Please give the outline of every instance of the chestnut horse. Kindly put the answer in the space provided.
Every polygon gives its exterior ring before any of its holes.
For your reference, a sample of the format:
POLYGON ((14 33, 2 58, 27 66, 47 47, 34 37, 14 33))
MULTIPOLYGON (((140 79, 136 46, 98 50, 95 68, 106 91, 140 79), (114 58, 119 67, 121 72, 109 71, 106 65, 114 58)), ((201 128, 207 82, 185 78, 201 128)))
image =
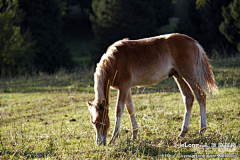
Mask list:
POLYGON ((134 112, 134 105, 132 101, 131 91, 131 87, 136 86, 148 85, 155 84, 168 77, 173 76, 182 94, 184 105, 185 103, 185 113, 182 127, 180 135, 183 138, 188 131, 191 111, 194 99, 193 91, 200 107, 200 116, 201 118, 199 135, 203 135, 207 127, 206 120, 206 96, 205 92, 212 94, 212 92, 217 91, 217 86, 207 57, 201 45, 195 40, 185 35, 179 34, 167 34, 150 38, 135 40, 124 39, 116 42, 108 48, 107 52, 102 57, 100 61, 97 65, 94 77, 95 100, 91 103, 88 102, 88 107, 91 114, 91 121, 96 131, 96 144, 106 144, 107 131, 110 123, 108 115, 108 106, 109 90, 110 86, 118 90, 118 96, 116 108, 116 112, 115 127, 111 139, 109 143, 114 142, 119 133, 120 127, 120 123, 125 104, 130 116, 132 131, 132 140, 137 138, 138 127, 134 112))

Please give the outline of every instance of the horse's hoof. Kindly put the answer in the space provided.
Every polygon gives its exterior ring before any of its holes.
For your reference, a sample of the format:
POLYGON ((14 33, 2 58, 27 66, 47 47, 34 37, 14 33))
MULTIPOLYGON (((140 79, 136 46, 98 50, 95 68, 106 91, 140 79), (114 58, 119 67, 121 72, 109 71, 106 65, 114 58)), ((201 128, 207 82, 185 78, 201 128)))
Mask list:
POLYGON ((113 137, 112 137, 108 143, 108 145, 112 145, 114 142, 115 141, 113 137))
POLYGON ((111 139, 108 143, 108 145, 111 145, 112 144, 112 140, 111 139))
POLYGON ((181 132, 179 136, 179 137, 184 138, 187 132, 188 132, 188 128, 184 127, 184 128, 181 132))
POLYGON ((132 140, 133 141, 137 139, 137 135, 132 135, 131 141, 132 140))
POLYGON ((180 138, 184 138, 186 133, 184 132, 182 132, 179 136, 180 138))
POLYGON ((207 128, 208 127, 204 127, 200 129, 199 134, 201 136, 203 136, 207 128))

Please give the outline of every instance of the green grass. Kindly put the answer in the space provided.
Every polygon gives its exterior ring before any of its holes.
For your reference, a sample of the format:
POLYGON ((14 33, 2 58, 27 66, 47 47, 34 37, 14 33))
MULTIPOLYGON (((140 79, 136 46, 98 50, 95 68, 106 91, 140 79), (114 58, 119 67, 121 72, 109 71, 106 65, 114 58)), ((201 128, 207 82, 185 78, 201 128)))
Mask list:
MULTIPOLYGON (((47 159, 145 159, 180 158, 193 157, 197 155, 202 156, 224 157, 233 156, 238 159, 240 155, 239 143, 240 139, 240 68, 239 57, 212 61, 214 74, 219 86, 219 93, 214 95, 212 99, 207 98, 207 119, 208 129, 203 137, 198 136, 200 116, 199 107, 195 99, 193 106, 190 125, 189 132, 183 140, 178 138, 182 123, 184 111, 184 106, 181 95, 178 90, 177 86, 171 77, 156 85, 140 88, 133 88, 133 100, 135 104, 135 112, 139 128, 138 139, 132 143, 131 139, 131 128, 128 114, 125 108, 121 124, 120 136, 113 146, 95 146, 95 132, 89 120, 90 114, 86 105, 86 101, 92 101, 94 97, 93 83, 93 70, 77 71, 68 74, 63 70, 53 75, 41 73, 34 76, 26 76, 9 79, 0 78, 0 159, 47 159), (237 148, 225 148, 225 150, 213 145, 222 143, 232 145, 237 145, 237 148), (197 144, 202 145, 206 144, 211 147, 202 147, 200 148, 179 146, 182 144, 197 144)), ((117 92, 111 89, 110 98, 110 117, 111 123, 108 135, 108 141, 113 130, 115 117, 115 105, 117 97, 117 92)))

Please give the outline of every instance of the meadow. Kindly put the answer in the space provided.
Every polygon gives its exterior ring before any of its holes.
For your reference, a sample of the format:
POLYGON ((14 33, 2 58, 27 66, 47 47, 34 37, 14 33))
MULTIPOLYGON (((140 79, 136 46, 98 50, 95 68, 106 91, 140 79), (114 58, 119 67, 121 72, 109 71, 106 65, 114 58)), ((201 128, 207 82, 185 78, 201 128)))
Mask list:
MULTIPOLYGON (((93 82, 94 69, 76 69, 75 71, 69 72, 63 69, 52 75, 44 73, 7 78, 1 77, 0 82, 0 159, 93 159, 159 159, 163 158, 167 159, 182 158, 233 158, 238 159, 240 156, 240 148, 239 148, 240 136, 240 56, 235 57, 215 60, 210 62, 213 66, 213 70, 219 89, 219 93, 214 94, 212 98, 207 97, 207 122, 208 128, 204 136, 200 137, 198 134, 200 117, 199 106, 195 98, 192 112, 189 131, 185 138, 178 138, 180 132, 183 119, 184 110, 185 110, 181 95, 173 78, 169 78, 155 85, 132 89, 135 108, 135 114, 139 125, 138 139, 133 142, 131 140, 131 129, 129 116, 125 108, 121 124, 120 135, 113 146, 97 146, 95 143, 95 132, 90 122, 90 115, 86 103, 88 101, 92 101, 94 97, 93 82)), ((112 132, 115 119, 115 106, 117 95, 117 90, 110 90, 110 120, 111 122, 107 140, 108 142, 112 132)))

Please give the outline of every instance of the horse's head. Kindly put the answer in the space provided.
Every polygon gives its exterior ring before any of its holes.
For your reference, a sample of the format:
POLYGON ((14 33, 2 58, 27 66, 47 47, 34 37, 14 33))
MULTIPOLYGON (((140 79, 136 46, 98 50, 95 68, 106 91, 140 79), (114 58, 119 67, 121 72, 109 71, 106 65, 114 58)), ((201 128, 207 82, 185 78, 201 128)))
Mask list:
POLYGON ((106 145, 106 140, 108 128, 109 128, 110 124, 108 113, 108 106, 106 100, 102 100, 101 103, 102 104, 89 103, 89 102, 87 103, 89 111, 90 111, 91 115, 90 119, 96 131, 96 141, 97 145, 103 144, 106 145))

